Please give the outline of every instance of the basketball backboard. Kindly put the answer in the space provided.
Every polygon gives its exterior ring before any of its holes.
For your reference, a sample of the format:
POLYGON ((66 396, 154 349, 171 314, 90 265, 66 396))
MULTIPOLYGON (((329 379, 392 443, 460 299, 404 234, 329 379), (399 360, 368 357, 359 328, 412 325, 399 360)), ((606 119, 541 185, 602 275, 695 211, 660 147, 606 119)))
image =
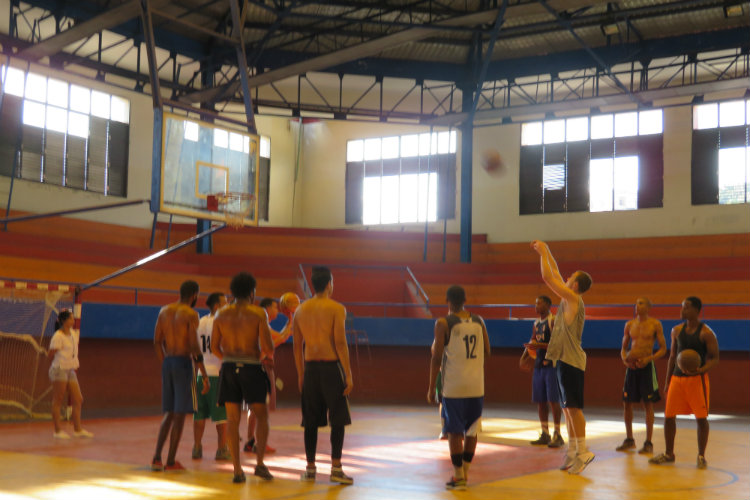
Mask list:
POLYGON ((160 211, 171 214, 227 222, 225 212, 207 203, 208 196, 232 193, 244 193, 253 195, 248 205, 242 207, 244 225, 257 225, 257 203, 259 136, 216 124, 165 112, 163 117, 160 195, 160 211))

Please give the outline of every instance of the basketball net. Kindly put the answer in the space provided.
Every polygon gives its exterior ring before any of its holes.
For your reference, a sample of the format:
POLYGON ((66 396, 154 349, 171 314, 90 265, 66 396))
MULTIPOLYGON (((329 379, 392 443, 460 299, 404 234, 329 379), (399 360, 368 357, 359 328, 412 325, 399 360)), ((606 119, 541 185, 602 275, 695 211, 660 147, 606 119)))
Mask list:
POLYGON ((51 417, 51 384, 42 374, 50 364, 46 359, 48 343, 55 330, 53 325, 61 309, 72 308, 76 322, 75 329, 80 329, 80 297, 71 286, 63 284, 27 282, 0 280, 0 420, 51 417))
POLYGON ((234 229, 239 229, 243 227, 246 218, 248 218, 254 206, 255 195, 241 192, 231 192, 227 193, 218 193, 207 196, 207 209, 224 212, 224 219, 226 224, 234 229))

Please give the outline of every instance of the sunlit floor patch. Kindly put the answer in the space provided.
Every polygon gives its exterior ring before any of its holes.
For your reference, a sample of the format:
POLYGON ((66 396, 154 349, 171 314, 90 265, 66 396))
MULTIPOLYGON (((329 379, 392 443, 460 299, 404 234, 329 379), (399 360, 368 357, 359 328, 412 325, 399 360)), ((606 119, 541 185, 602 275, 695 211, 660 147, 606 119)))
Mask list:
MULTIPOLYGON (((298 479, 306 464, 298 408, 274 412, 271 443, 278 451, 264 458, 275 479, 266 483, 253 475, 257 456, 243 452, 241 463, 248 479, 245 484, 232 484, 232 463, 212 460, 216 448, 215 433, 206 430, 203 460, 190 460, 191 437, 186 428, 177 457, 188 470, 180 472, 151 472, 148 466, 160 417, 86 421, 96 438, 60 443, 50 437, 49 422, 0 425, 0 500, 344 500, 448 500, 463 499, 528 500, 543 498, 566 500, 746 500, 750 485, 750 419, 741 416, 719 419, 712 424, 707 456, 709 467, 705 471, 696 469, 697 444, 693 425, 679 426, 675 445, 676 463, 662 466, 649 465, 648 456, 614 451, 626 434, 620 416, 587 411, 588 446, 597 457, 579 477, 558 470, 566 450, 528 444, 539 435, 539 423, 535 411, 488 409, 469 476, 469 489, 465 492, 446 491, 444 485, 452 473, 448 443, 437 439, 439 420, 433 408, 373 407, 353 412, 354 425, 347 429, 343 460, 345 471, 354 477, 354 486, 343 487, 330 482, 330 433, 321 429, 318 446, 316 483, 303 483, 298 479)), ((663 432, 655 428, 653 439, 656 452, 664 450, 663 432)), ((635 438, 640 443, 645 437, 645 426, 636 415, 635 438)))

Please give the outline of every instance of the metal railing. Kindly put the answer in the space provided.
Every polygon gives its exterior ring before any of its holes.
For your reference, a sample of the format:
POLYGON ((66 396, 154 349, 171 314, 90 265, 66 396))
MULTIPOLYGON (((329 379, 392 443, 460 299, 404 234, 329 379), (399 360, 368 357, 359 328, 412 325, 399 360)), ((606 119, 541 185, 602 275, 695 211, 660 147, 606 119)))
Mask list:
MULTIPOLYGON (((351 309, 366 310, 372 312, 374 317, 399 317, 409 309, 415 310, 428 310, 433 317, 443 315, 447 309, 447 304, 422 304, 414 302, 405 303, 393 302, 358 301, 343 301, 343 305, 351 309)), ((483 310, 488 317, 511 319, 526 319, 535 317, 534 304, 468 304, 467 309, 475 311, 482 315, 483 310)), ((178 293, 177 289, 171 290, 154 288, 111 285, 102 284, 88 290, 93 291, 131 292, 134 300, 131 305, 140 305, 139 299, 143 294, 164 295, 166 300, 174 299, 178 293)), ((617 309, 617 314, 607 316, 607 319, 629 319, 634 317, 634 304, 587 304, 586 309, 592 318, 600 319, 599 311, 617 309)), ((746 316, 738 319, 750 319, 750 303, 703 303, 701 318, 706 319, 719 319, 714 315, 717 309, 726 308, 744 308, 746 316)), ((67 283, 44 280, 0 276, 1 281, 18 281, 36 283, 48 283, 52 282, 68 285, 72 288, 83 286, 83 283, 67 283)), ((674 317, 678 317, 681 304, 675 303, 653 304, 651 309, 670 309, 675 311, 674 317)), ((310 294, 311 290, 300 263, 304 293, 310 294)), ((201 292, 200 297, 207 297, 209 292, 201 292)), ((83 297, 84 302, 92 302, 87 300, 85 291, 83 297)), ((661 314, 661 319, 667 319, 661 314)))
POLYGON ((415 276, 409 266, 406 266, 406 270, 417 290, 422 296, 425 302, 425 305, 429 307, 430 303, 428 296, 415 276))

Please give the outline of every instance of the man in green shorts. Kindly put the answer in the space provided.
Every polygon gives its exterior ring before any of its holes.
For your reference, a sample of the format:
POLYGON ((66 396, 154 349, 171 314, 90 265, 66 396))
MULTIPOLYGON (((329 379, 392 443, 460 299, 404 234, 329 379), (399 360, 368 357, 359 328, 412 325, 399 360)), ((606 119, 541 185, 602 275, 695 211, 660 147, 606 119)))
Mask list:
MULTIPOLYGON (((210 389, 208 393, 198 395, 198 401, 197 410, 193 418, 194 445, 192 452, 192 459, 201 459, 203 454, 202 445, 202 439, 205 429, 206 420, 210 417, 217 430, 218 442, 215 460, 227 460, 231 459, 227 444, 226 431, 226 413, 225 406, 217 406, 219 381, 219 373, 222 362, 212 354, 210 344, 214 318, 218 310, 225 306, 227 302, 225 295, 219 292, 214 292, 206 299, 206 305, 211 310, 209 314, 201 318, 197 330, 198 344, 202 350, 204 364, 210 384, 210 389)), ((202 375, 198 374, 198 386, 202 385, 202 375)))

